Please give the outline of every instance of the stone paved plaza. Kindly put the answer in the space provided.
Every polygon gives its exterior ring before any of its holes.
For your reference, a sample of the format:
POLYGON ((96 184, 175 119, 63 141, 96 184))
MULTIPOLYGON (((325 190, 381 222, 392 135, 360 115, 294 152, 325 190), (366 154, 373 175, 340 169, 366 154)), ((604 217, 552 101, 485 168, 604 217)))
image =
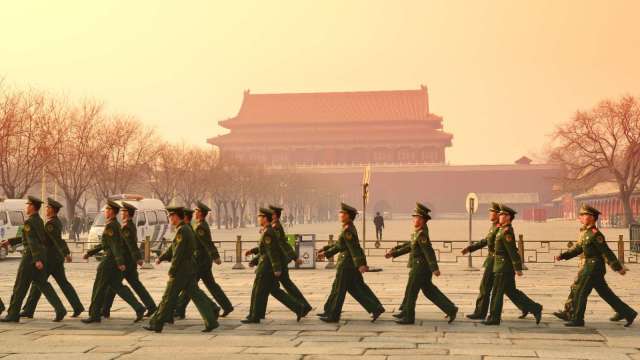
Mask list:
MULTIPOLYGON (((374 325, 368 321, 368 315, 348 296, 342 321, 338 324, 325 324, 313 316, 328 294, 334 271, 322 269, 293 271, 292 276, 316 309, 298 324, 295 316, 271 298, 266 321, 258 325, 243 325, 239 321, 247 315, 253 274, 251 270, 231 270, 232 264, 226 263, 215 269, 217 277, 237 309, 229 317, 221 320, 221 327, 208 334, 200 333, 203 326, 193 305, 189 306, 187 319, 167 326, 162 334, 149 333, 142 328, 142 324, 132 324, 133 312, 125 303, 117 298, 111 319, 98 324, 84 325, 77 319, 67 318, 61 323, 52 323, 52 308, 43 299, 34 320, 24 320, 19 324, 0 324, 0 354, 6 359, 223 359, 227 360, 244 359, 381 359, 511 359, 515 358, 580 359, 640 359, 640 322, 629 328, 607 321, 612 311, 593 293, 587 311, 587 327, 583 329, 567 328, 550 314, 563 304, 576 271, 576 264, 530 264, 523 278, 519 278, 519 287, 544 306, 543 322, 537 327, 533 319, 517 320, 518 310, 507 299, 503 324, 499 327, 486 327, 463 317, 472 310, 481 273, 477 271, 465 271, 463 265, 443 265, 443 275, 435 282, 460 308, 459 319, 449 326, 443 318, 443 314, 423 297, 419 299, 416 326, 401 326, 393 323, 391 315, 398 307, 401 300, 407 273, 404 263, 389 263, 380 258, 373 258, 369 261, 384 268, 382 272, 365 274, 365 278, 385 305, 387 312, 374 325)), ((635 308, 640 310, 640 265, 629 265, 631 272, 624 277, 610 272, 607 277, 615 291, 635 308)), ((67 268, 70 279, 77 288, 85 305, 88 306, 96 262, 70 263, 67 268)), ((150 270, 141 270, 142 278, 156 300, 160 298, 166 279, 167 263, 150 270)), ((16 257, 0 262, 0 296, 8 303, 18 261, 16 257)))

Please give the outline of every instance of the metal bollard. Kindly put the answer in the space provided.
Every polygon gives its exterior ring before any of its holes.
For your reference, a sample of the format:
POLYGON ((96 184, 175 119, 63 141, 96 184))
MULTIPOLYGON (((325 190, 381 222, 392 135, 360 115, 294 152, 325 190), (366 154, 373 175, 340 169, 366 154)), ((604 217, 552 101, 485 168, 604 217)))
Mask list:
POLYGON ((525 264, 525 255, 524 242, 524 238, 523 234, 519 234, 518 241, 518 249, 522 264, 523 270, 527 270, 528 269, 525 264))
POLYGON ((245 269, 245 267, 242 263, 242 252, 241 235, 237 235, 236 244, 236 262, 233 266, 232 269, 236 270, 240 270, 245 269))
POLYGON ((146 235, 144 242, 144 262, 142 266, 142 269, 153 269, 154 267, 151 263, 151 253, 150 236, 146 235))
MULTIPOLYGON (((333 269, 337 266, 336 265, 334 261, 334 256, 327 258, 328 261, 326 265, 325 264, 325 269, 333 269)), ((333 241, 334 235, 332 234, 329 235, 328 245, 333 245, 334 243, 334 239, 333 241)))
POLYGON ((625 262, 625 253, 624 248, 623 235, 621 234, 619 235, 618 244, 618 259, 623 266, 625 262))

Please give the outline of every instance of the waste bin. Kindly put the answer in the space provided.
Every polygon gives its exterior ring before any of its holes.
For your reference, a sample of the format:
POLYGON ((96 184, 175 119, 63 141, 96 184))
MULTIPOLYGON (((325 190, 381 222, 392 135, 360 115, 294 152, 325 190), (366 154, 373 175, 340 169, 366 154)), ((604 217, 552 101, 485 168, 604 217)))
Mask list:
POLYGON ((289 234, 287 237, 288 242, 295 250, 300 259, 302 259, 302 264, 298 265, 294 262, 290 262, 288 266, 291 269, 315 269, 316 265, 315 258, 315 246, 316 234, 289 234))

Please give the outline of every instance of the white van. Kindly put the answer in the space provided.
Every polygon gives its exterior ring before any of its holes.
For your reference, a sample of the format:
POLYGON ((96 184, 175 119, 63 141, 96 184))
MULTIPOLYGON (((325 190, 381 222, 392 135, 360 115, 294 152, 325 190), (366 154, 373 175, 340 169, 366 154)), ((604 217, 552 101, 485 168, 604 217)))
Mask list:
MULTIPOLYGON (((151 251, 158 253, 162 252, 168 242, 166 239, 171 231, 168 219, 168 214, 163 203, 157 199, 147 199, 139 195, 128 194, 112 195, 109 199, 121 204, 124 200, 137 208, 133 221, 137 226, 139 246, 143 249, 146 236, 150 236, 151 251)), ((89 248, 100 242, 105 226, 105 221, 104 212, 100 211, 96 216, 90 229, 88 237, 89 248)), ((120 214, 116 217, 120 222, 120 214)))
MULTIPOLYGON (((25 219, 25 215, 26 199, 4 199, 0 198, 0 241, 9 239, 20 238, 22 235, 22 229, 25 219)), ((9 249, 0 246, 0 259, 4 259, 7 255, 8 252, 12 252, 23 247, 20 243, 15 247, 9 247, 9 249)))

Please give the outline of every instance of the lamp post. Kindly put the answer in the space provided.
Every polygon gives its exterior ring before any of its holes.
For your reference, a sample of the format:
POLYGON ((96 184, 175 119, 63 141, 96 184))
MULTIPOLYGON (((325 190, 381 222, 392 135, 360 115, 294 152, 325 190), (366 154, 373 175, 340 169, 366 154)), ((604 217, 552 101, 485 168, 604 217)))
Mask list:
POLYGON ((367 165, 364 170, 362 183, 363 193, 362 192, 363 210, 362 216, 363 230, 362 232, 363 236, 363 248, 366 249, 366 206, 368 199, 369 192, 369 188, 371 173, 371 166, 367 165))

